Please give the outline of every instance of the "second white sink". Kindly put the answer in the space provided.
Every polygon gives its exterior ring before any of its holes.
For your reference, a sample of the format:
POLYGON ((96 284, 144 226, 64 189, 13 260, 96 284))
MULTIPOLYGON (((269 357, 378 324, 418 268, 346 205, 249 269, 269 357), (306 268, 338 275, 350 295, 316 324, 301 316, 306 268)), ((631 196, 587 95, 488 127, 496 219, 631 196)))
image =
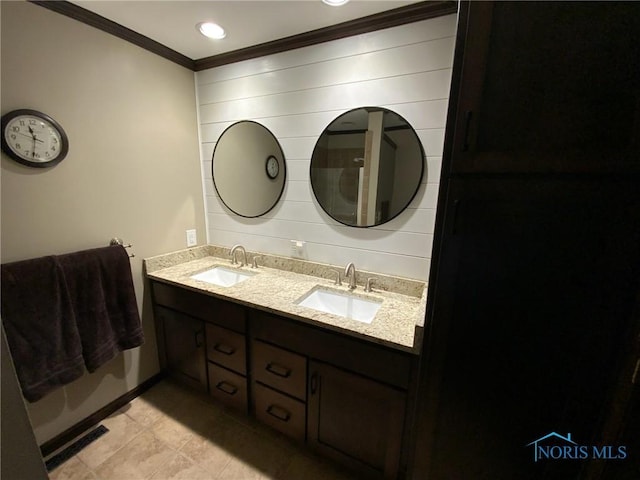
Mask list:
POLYGON ((211 269, 192 276, 189 278, 225 287, 229 287, 241 282, 256 274, 252 272, 240 271, 236 269, 221 267, 215 267, 211 269))
POLYGON ((295 302, 298 305, 324 312, 344 317, 364 323, 370 324, 375 316, 382 302, 377 300, 363 298, 358 296, 326 289, 316 287, 295 302))

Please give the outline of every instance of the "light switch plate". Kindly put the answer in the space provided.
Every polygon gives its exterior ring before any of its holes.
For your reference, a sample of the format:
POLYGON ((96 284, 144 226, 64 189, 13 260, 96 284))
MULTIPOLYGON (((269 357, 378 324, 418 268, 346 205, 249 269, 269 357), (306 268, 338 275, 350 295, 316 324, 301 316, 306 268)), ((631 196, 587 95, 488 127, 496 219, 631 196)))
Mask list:
POLYGON ((194 229, 189 229, 191 230, 186 230, 186 237, 187 247, 197 246, 197 239, 196 230, 194 229))

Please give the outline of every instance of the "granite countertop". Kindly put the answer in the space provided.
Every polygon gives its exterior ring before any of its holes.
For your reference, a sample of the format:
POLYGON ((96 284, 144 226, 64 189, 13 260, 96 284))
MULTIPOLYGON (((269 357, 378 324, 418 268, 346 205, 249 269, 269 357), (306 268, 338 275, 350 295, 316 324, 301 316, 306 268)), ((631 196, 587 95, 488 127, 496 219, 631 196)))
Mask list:
POLYGON ((146 275, 151 279, 183 287, 313 325, 318 326, 408 352, 418 354, 421 345, 426 299, 425 283, 364 272, 358 272, 358 287, 350 294, 382 302, 372 322, 368 324, 297 305, 295 302, 317 286, 337 292, 350 293, 347 282, 343 281, 343 286, 334 285, 334 278, 328 270, 335 270, 339 267, 295 260, 269 255, 248 252, 248 257, 259 256, 257 269, 251 268, 249 264, 242 267, 231 265, 228 255, 228 250, 223 247, 205 246, 145 259, 146 275), (239 270, 255 275, 230 287, 223 287, 189 277, 217 266, 239 270), (373 292, 365 292, 362 285, 369 278, 373 278, 373 292), (289 263, 283 270, 279 262, 289 263))

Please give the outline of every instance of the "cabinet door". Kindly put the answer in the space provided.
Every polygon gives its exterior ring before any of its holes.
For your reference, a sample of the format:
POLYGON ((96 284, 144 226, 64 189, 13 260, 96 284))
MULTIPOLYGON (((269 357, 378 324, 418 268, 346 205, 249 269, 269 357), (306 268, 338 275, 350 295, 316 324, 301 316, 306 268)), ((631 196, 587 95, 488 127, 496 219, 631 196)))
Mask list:
POLYGON ((308 403, 308 443, 321 453, 358 469, 365 474, 376 477, 396 478, 398 473, 402 438, 406 394, 389 386, 349 373, 319 362, 311 361, 309 368, 310 375, 308 403))
MULTIPOLYGON (((438 480, 451 478, 536 480, 594 478, 583 474, 589 460, 565 461, 534 461, 534 448, 526 445, 551 432, 569 433, 579 445, 625 445, 609 435, 601 422, 611 409, 611 395, 637 332, 638 293, 640 285, 640 191, 634 178, 548 179, 543 178, 497 179, 458 179, 450 182, 442 242, 436 257, 436 279, 431 278, 430 337, 425 345, 417 423, 418 438, 413 478, 438 480)), ((630 383, 633 366, 624 381, 630 383)))
POLYGON ((164 334, 164 345, 166 357, 166 367, 173 376, 190 385, 202 389, 207 389, 207 375, 206 371, 204 322, 172 310, 157 306, 155 310, 156 319, 162 323, 164 334))
POLYGON ((454 63, 451 100, 456 113, 449 116, 448 134, 452 134, 453 172, 537 172, 640 171, 640 93, 640 2, 462 2, 460 10, 459 42, 454 63))

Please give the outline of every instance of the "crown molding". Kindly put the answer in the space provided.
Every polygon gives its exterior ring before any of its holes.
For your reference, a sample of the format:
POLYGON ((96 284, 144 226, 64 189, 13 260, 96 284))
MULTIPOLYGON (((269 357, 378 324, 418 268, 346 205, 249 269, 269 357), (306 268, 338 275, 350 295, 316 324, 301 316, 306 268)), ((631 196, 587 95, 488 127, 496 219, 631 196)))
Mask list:
POLYGON ((455 13, 458 8, 458 1, 425 1, 371 15, 357 19, 237 50, 195 60, 141 34, 77 5, 65 0, 52 1, 48 0, 27 0, 31 3, 61 14, 101 30, 136 45, 193 71, 197 71, 313 45, 329 41, 455 13))

